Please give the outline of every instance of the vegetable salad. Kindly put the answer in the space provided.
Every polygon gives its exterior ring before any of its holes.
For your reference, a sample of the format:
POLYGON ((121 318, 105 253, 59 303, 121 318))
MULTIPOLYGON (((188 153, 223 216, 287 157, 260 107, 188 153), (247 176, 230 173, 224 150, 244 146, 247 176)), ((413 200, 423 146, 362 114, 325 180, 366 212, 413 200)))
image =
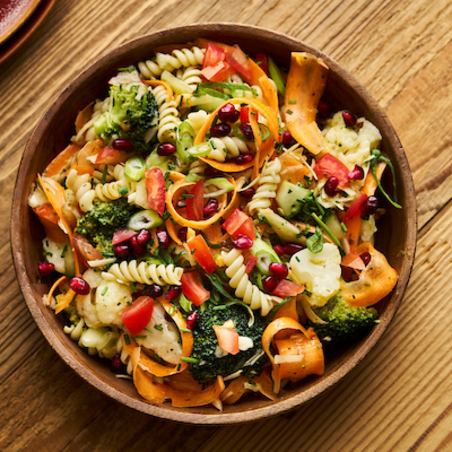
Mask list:
POLYGON ((288 384, 325 372, 324 350, 360 340, 378 321, 378 312, 372 307, 393 290, 399 276, 373 244, 379 219, 385 214, 382 200, 400 208, 379 183, 386 166, 394 173, 391 163, 380 151, 381 132, 369 121, 345 109, 334 113, 322 97, 328 78, 328 67, 320 58, 308 53, 292 53, 289 68, 278 66, 269 54, 246 55, 239 47, 200 39, 184 47, 167 48, 135 66, 122 68, 107 82, 105 98, 94 100, 77 115, 73 139, 38 176, 28 201, 44 227, 43 256, 38 269, 51 288, 42 300, 51 310, 68 318, 64 331, 90 354, 105 359, 119 378, 131 378, 140 396, 152 403, 191 407, 211 404, 220 409, 256 391, 275 401, 288 384))

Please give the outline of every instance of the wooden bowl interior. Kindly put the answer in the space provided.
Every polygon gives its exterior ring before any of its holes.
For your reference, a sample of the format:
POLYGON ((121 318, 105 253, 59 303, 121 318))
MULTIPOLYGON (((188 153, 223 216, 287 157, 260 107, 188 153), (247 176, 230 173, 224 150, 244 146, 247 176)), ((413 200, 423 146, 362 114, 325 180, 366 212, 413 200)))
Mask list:
POLYGON ((347 374, 371 349, 386 329, 396 310, 406 287, 414 258, 416 234, 416 215, 413 184, 406 157, 395 133, 383 112, 364 89, 339 65, 310 46, 282 35, 255 27, 223 24, 206 24, 189 26, 157 32, 128 43, 101 59, 85 72, 76 78, 43 117, 28 143, 19 169, 12 215, 12 246, 17 275, 29 309, 49 342, 66 362, 84 378, 103 392, 129 406, 155 416, 186 422, 204 424, 227 424, 259 419, 284 412, 297 406, 316 396, 347 374), (156 407, 142 400, 130 382, 117 379, 102 360, 90 356, 63 333, 64 319, 41 304, 42 295, 48 291, 48 284, 42 283, 37 270, 37 263, 42 257, 41 243, 43 232, 39 222, 27 205, 27 199, 37 173, 42 172, 48 162, 66 146, 74 132, 74 121, 78 112, 94 99, 106 97, 106 81, 116 73, 116 69, 151 57, 156 47, 169 44, 189 42, 198 36, 229 43, 239 43, 248 54, 263 52, 273 56, 279 64, 288 66, 291 51, 309 51, 322 57, 330 68, 330 75, 324 96, 334 109, 346 108, 358 115, 363 115, 378 127, 383 137, 381 149, 395 164, 399 188, 399 200, 405 209, 399 210, 390 207, 377 237, 377 248, 383 251, 400 275, 399 283, 394 292, 377 306, 382 320, 364 340, 327 360, 325 375, 308 378, 284 391, 279 401, 272 402, 256 397, 248 397, 236 405, 226 407, 222 414, 212 407, 202 407, 193 409, 173 408, 169 403, 156 407))

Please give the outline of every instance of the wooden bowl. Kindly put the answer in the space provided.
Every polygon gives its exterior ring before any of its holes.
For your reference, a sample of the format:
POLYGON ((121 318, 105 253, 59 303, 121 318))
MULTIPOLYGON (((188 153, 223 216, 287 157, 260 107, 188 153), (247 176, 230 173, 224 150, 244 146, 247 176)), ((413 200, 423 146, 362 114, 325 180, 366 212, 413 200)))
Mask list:
POLYGON ((99 390, 130 407, 158 417, 194 424, 231 424, 260 419, 283 413, 299 406, 331 387, 353 369, 369 352, 385 331, 396 311, 407 285, 414 259, 417 226, 414 187, 407 159, 397 136, 385 114, 365 89, 352 76, 332 59, 306 44, 281 34, 252 26, 225 24, 197 24, 160 31, 135 39, 114 50, 99 60, 74 80, 44 115, 27 144, 20 166, 14 196, 11 229, 13 256, 19 282, 27 304, 40 329, 56 352, 80 375, 99 390), (260 52, 272 55, 278 63, 288 66, 290 51, 308 51, 322 57, 331 70, 325 96, 334 109, 346 108, 359 115, 363 115, 378 127, 383 137, 381 149, 394 162, 398 184, 398 196, 404 210, 390 208, 377 238, 377 246, 387 257, 400 276, 395 291, 377 305, 381 321, 363 340, 327 361, 324 376, 310 377, 289 388, 278 401, 273 402, 257 397, 249 397, 232 406, 226 406, 224 412, 218 412, 213 406, 188 409, 172 407, 169 402, 157 407, 141 399, 130 381, 117 379, 104 362, 90 356, 63 333, 63 316, 57 316, 42 303, 42 295, 48 291, 48 286, 42 282, 38 272, 38 261, 42 255, 41 244, 43 233, 38 221, 27 205, 27 199, 36 176, 58 152, 66 146, 74 132, 74 121, 78 112, 96 97, 106 97, 106 83, 119 67, 124 67, 150 57, 155 47, 168 44, 189 42, 198 36, 233 44, 238 43, 244 51, 253 54, 260 52))

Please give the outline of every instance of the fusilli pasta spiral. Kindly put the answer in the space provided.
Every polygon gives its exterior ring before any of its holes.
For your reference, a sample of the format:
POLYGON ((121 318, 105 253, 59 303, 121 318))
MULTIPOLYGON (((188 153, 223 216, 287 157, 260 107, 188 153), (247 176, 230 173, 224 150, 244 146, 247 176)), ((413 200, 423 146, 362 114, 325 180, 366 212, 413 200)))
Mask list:
POLYGON ((211 138, 209 141, 215 149, 210 153, 209 153, 208 157, 222 162, 228 157, 237 157, 241 153, 245 153, 249 151, 248 145, 244 141, 237 137, 233 137, 225 136, 227 137, 216 138, 218 137, 211 138))
POLYGON ((229 285, 235 289, 235 295, 240 298, 254 310, 260 308, 263 316, 267 315, 274 305, 282 301, 280 298, 268 295, 262 292, 258 287, 251 283, 251 282, 245 268, 243 255, 240 250, 233 249, 227 253, 222 251, 222 255, 227 268, 225 274, 230 278, 229 285))
POLYGON ((88 141, 93 140, 97 138, 94 127, 94 123, 99 117, 102 114, 109 109, 111 101, 110 97, 103 100, 97 99, 93 107, 93 113, 90 120, 86 123, 81 128, 75 137, 71 139, 76 143, 82 145, 88 141))
POLYGON ((79 175, 74 168, 68 174, 66 180, 66 184, 67 188, 73 192, 80 207, 83 212, 89 212, 93 207, 93 202, 95 198, 96 194, 92 187, 91 182, 91 178, 90 174, 79 175))
POLYGON ((157 136, 159 142, 163 142, 170 141, 174 142, 176 138, 176 127, 180 124, 179 113, 176 101, 172 100, 168 101, 168 95, 164 87, 158 86, 152 90, 156 101, 159 107, 159 122, 157 128, 158 129, 157 136))
POLYGON ((260 209, 271 207, 271 199, 276 197, 276 190, 280 180, 279 174, 281 170, 281 164, 278 158, 277 158, 271 162, 267 162, 264 166, 259 181, 259 186, 248 206, 248 210, 251 215, 253 215, 260 209))
POLYGON ((180 280, 183 273, 183 267, 174 267, 173 263, 167 266, 163 264, 159 265, 153 264, 149 264, 143 261, 138 264, 136 260, 129 261, 131 262, 124 261, 119 264, 114 264, 108 271, 102 273, 103 278, 107 280, 118 280, 119 282, 126 283, 137 282, 148 285, 157 284, 162 286, 165 285, 179 285, 181 284, 180 280))

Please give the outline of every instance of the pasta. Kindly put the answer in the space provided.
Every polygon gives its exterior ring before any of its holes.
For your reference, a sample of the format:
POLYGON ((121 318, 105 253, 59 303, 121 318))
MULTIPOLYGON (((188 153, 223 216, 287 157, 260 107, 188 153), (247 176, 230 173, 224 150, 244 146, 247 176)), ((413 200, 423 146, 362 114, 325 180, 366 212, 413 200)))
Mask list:
POLYGON ((308 53, 293 53, 288 74, 276 67, 257 64, 238 47, 199 40, 198 44, 158 53, 135 66, 122 68, 108 82, 108 97, 91 102, 78 116, 72 142, 38 177, 28 201, 43 225, 45 236, 39 270, 44 280, 56 277, 42 303, 68 319, 63 331, 89 353, 107 361, 118 377, 132 379, 139 394, 154 404, 169 403, 180 406, 236 404, 245 393, 258 392, 276 401, 281 387, 324 372, 323 347, 353 342, 369 332, 379 315, 371 306, 390 293, 397 282, 397 273, 373 244, 382 210, 376 187, 394 208, 401 207, 378 185, 384 169, 392 163, 377 150, 382 136, 372 123, 343 110, 318 122, 315 113, 324 88, 328 68, 308 53), (309 97, 301 90, 310 85, 309 97), (303 70, 312 63, 316 70, 303 70), (281 87, 287 79, 284 97, 281 87))

